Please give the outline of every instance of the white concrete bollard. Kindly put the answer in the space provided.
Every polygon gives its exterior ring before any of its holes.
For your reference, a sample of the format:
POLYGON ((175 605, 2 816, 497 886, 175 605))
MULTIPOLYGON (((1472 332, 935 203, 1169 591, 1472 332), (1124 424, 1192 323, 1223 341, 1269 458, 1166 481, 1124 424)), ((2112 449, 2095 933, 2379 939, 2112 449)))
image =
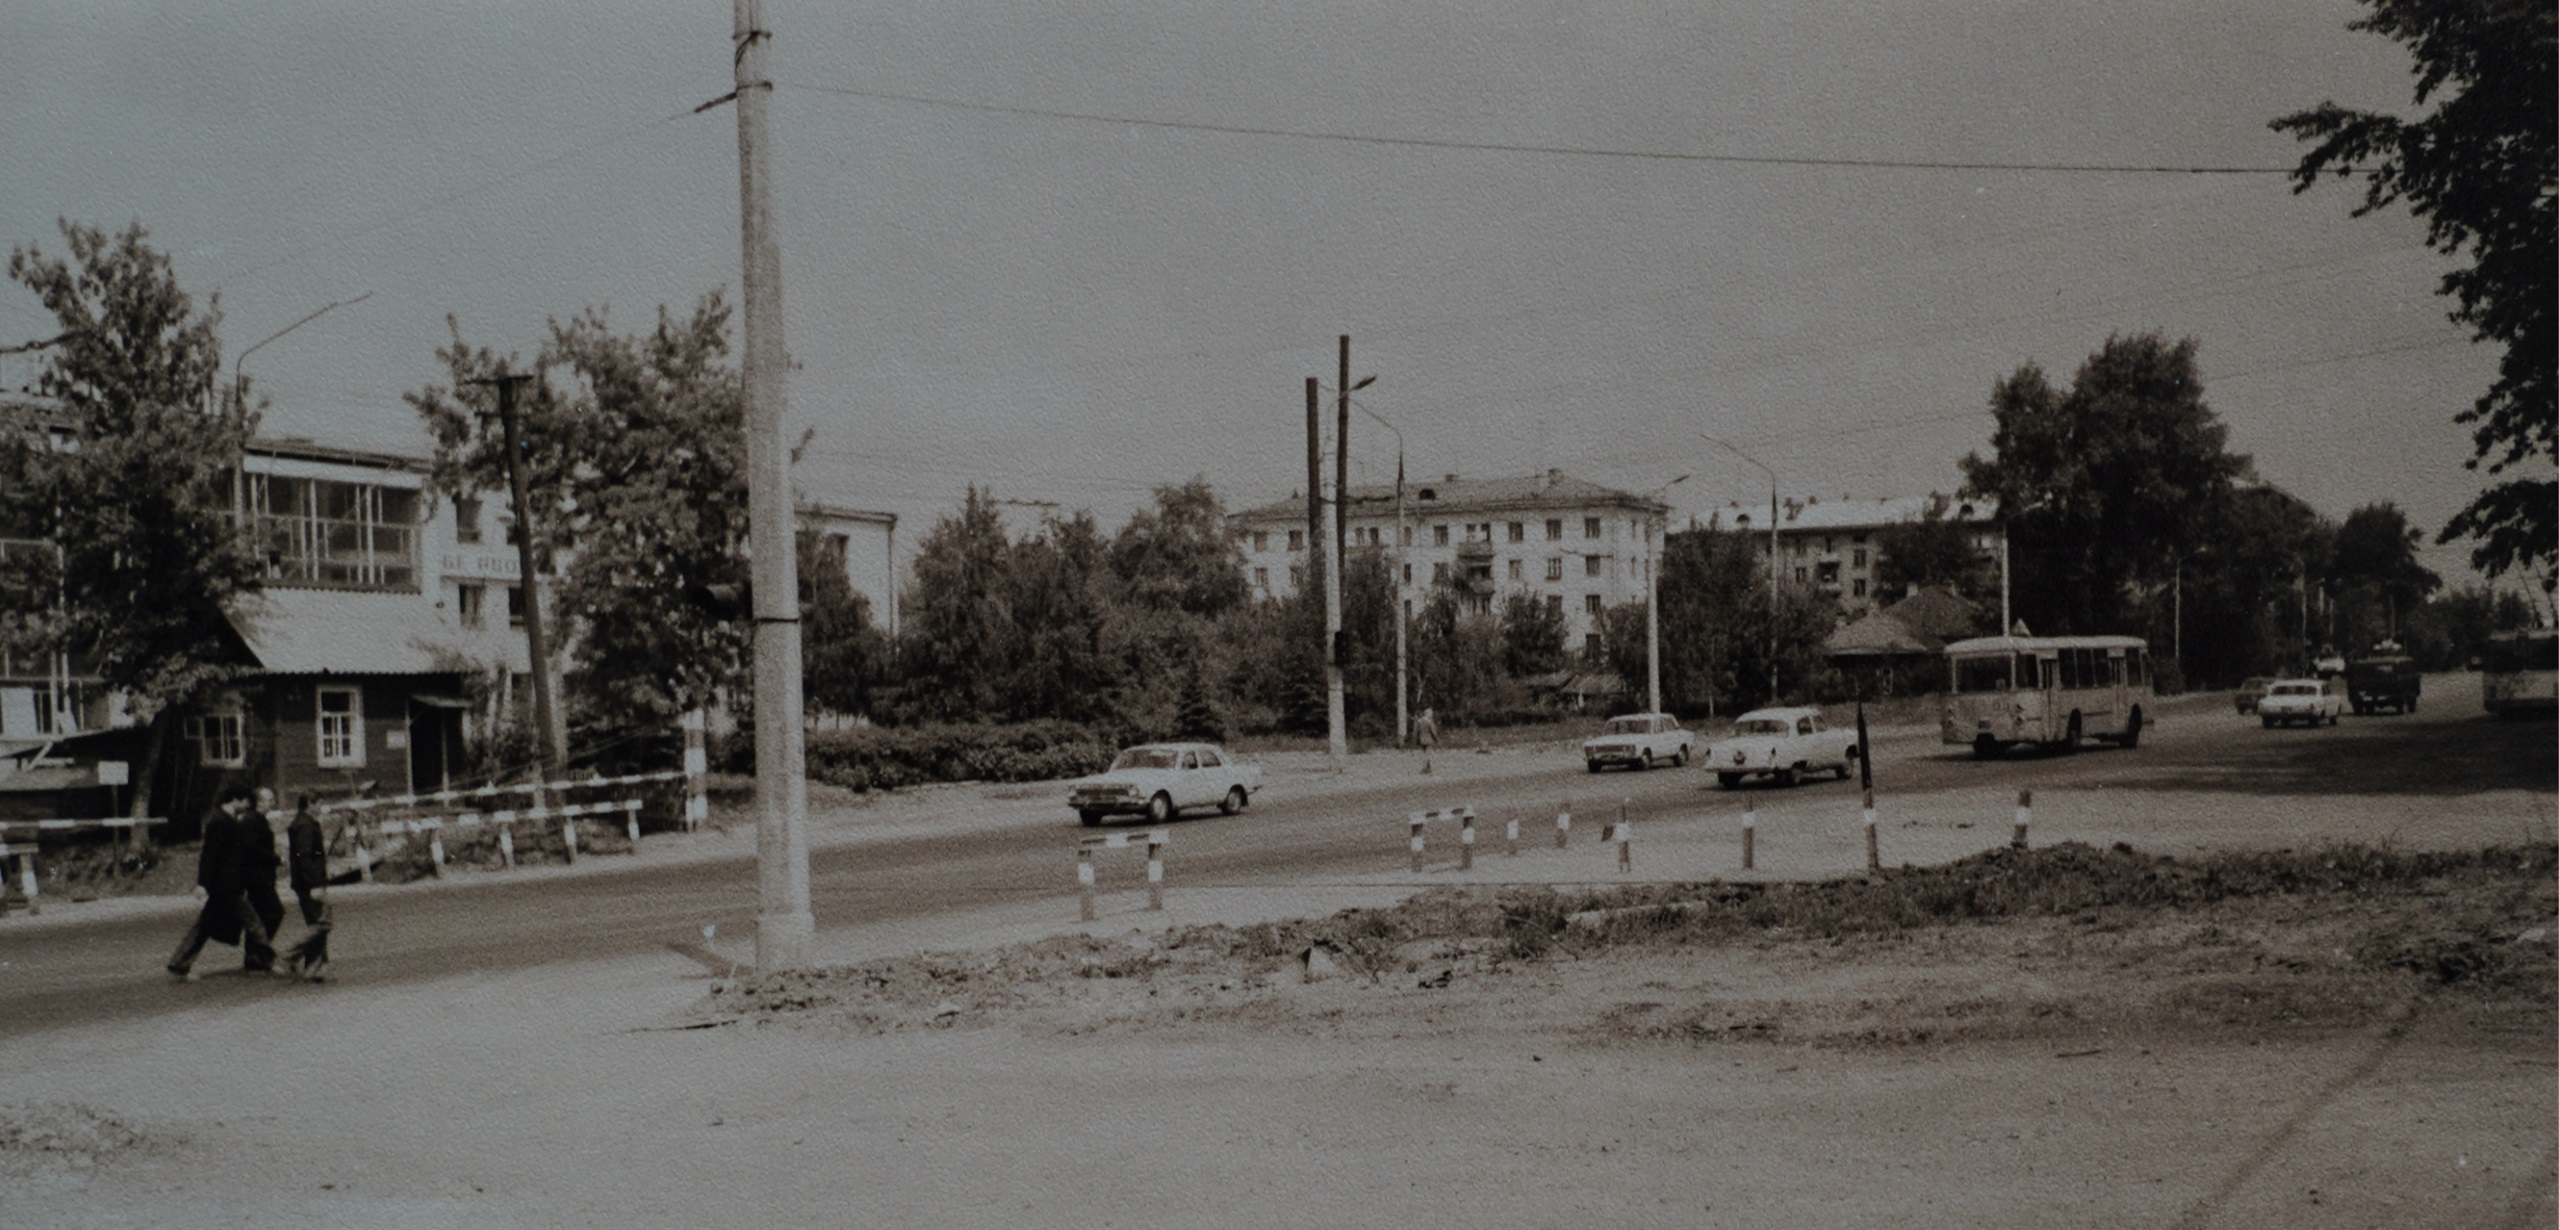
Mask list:
POLYGON ((1476 838, 1474 816, 1470 808, 1460 812, 1461 830, 1460 835, 1460 870, 1471 870, 1473 866, 1473 855, 1476 838))
POLYGON ((1870 871, 1880 869, 1880 863, 1876 813, 1872 791, 1864 791, 1862 817, 1867 866, 1870 871))
POLYGON ((499 827, 499 842, 504 868, 512 870, 516 865, 516 854, 511 825, 502 823, 499 827))
POLYGON ((1519 820, 1515 815, 1506 820, 1506 857, 1517 857, 1520 827, 1519 820))
POLYGON ((2011 847, 2022 851, 2028 848, 2028 835, 2031 818, 2031 789, 2020 789, 2015 813, 2011 847))
POLYGON ((1164 875, 1163 852, 1168 836, 1166 832, 1158 830, 1148 833, 1146 869, 1149 893, 1148 909, 1158 911, 1163 909, 1163 889, 1164 875))
POLYGON ((1078 861, 1077 871, 1080 899, 1080 920, 1093 922, 1097 917, 1095 894, 1096 887, 1095 872, 1090 847, 1079 846, 1077 853, 1078 861))
POLYGON ((708 814, 706 789, 707 755, 705 744, 705 712, 695 708, 686 712, 682 719, 684 738, 683 767, 685 791, 684 826, 687 831, 697 831, 707 820, 708 814))
POLYGON ((1571 825, 1571 814, 1568 809, 1559 811, 1556 818, 1555 837, 1555 848, 1562 849, 1567 848, 1571 825))
POLYGON ((36 862, 36 848, 30 848, 19 854, 21 881, 28 913, 32 915, 39 914, 39 877, 36 862))

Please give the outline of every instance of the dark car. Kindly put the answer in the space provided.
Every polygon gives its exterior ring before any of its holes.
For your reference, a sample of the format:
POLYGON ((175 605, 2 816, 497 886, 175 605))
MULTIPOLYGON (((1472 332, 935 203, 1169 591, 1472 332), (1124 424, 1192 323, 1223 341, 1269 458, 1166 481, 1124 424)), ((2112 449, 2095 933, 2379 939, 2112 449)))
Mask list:
POLYGON ((2360 717, 2386 709, 2396 713, 2415 712, 2421 688, 2420 672, 2413 659, 2397 654, 2373 654, 2349 661, 2345 674, 2346 690, 2352 711, 2360 717))

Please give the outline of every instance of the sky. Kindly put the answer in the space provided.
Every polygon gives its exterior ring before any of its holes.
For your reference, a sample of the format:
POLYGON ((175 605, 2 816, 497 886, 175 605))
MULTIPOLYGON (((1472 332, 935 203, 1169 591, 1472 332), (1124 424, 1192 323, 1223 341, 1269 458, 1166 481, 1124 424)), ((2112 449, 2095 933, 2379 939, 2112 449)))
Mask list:
MULTIPOLYGON (((2491 380, 2496 357, 2447 320, 2434 286, 2449 265, 2402 210, 2353 219, 2358 183, 2290 190, 2301 146, 2266 121, 2324 100, 2406 114, 2414 81, 2401 46, 2345 27, 2361 10, 2341 0, 1798 0, 1766 6, 1626 0, 1311 3, 767 0, 791 437, 812 433, 794 480, 817 499, 898 513, 910 544, 976 485, 1031 511, 1088 509, 1112 529, 1162 485, 1204 475, 1233 509, 1303 489, 1305 378, 1335 382, 1338 336, 1350 335, 1356 396, 1353 481, 1391 482, 1398 440, 1413 475, 1569 474, 1665 498, 1684 514, 1766 499, 1770 479, 1707 434, 1766 465, 1786 497, 1871 498, 1955 490, 1964 454, 1988 449, 1992 384, 2030 362, 2064 381, 2113 334, 2196 338, 2207 398, 2259 475, 2333 517, 2387 499, 2432 534, 2479 486, 2460 412, 2491 380)), ((147 227, 191 293, 219 296, 226 350, 271 401, 265 431, 356 447, 425 450, 403 393, 436 381, 449 316, 471 344, 533 356, 549 322, 598 306, 630 332, 739 283, 736 113, 694 108, 731 90, 731 5, 711 0, 579 6, 449 0, 378 4, 11 0, 0 57, 0 243, 62 253, 55 219, 147 227)), ((0 286, 0 346, 47 335, 50 320, 19 286, 0 286)), ((2455 582, 2471 580, 2464 546, 2427 547, 2421 558, 2455 582)))

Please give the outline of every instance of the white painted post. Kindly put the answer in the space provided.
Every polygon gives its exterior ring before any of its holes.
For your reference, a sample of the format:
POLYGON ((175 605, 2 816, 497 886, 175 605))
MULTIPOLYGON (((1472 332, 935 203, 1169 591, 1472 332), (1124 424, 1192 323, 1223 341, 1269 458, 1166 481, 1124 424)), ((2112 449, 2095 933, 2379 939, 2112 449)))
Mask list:
POLYGON ((1460 843, 1461 849, 1460 870, 1471 870, 1473 866, 1473 857, 1476 835, 1472 808, 1461 809, 1459 813, 1461 825, 1460 843))
POLYGON ((2031 817, 2031 789, 2020 789, 2016 808, 2012 836, 2012 848, 2021 850, 2028 849, 2028 834, 2031 817))
POLYGON ((1621 872, 1631 872, 1631 823, 1621 819, 1614 827, 1613 839, 1616 845, 1618 866, 1621 872))
POLYGON ((697 708, 686 712, 682 719, 684 738, 683 764, 685 797, 684 826, 686 831, 698 831, 707 820, 707 796, 706 792, 707 754, 705 744, 705 711, 697 708))
POLYGON ((1557 849, 1567 848, 1571 826, 1571 812, 1567 809, 1558 811, 1555 824, 1555 845, 1557 849))
POLYGON ((638 802, 628 800, 624 805, 626 816, 626 832, 632 847, 632 854, 637 855, 640 838, 640 833, 638 817, 638 802))
POLYGON ((355 853, 358 866, 360 882, 371 883, 374 878, 372 853, 365 840, 366 825, 359 821, 353 828, 355 843, 355 853))
POLYGON ((1091 846, 1079 845, 1077 852, 1078 863, 1077 874, 1080 897, 1080 920, 1093 922, 1097 917, 1095 893, 1095 872, 1092 860, 1091 846))
POLYGON ((499 827, 499 842, 504 868, 511 870, 516 866, 515 845, 510 824, 501 823, 499 827))
POLYGON ((1879 870, 1880 866, 1876 811, 1872 791, 1867 789, 1863 796, 1862 818, 1868 870, 1879 870))
POLYGON ((1410 858, 1410 867, 1413 872, 1421 872, 1424 867, 1425 841, 1424 829, 1428 812, 1415 812, 1408 815, 1410 858))
POLYGON ((1149 832, 1147 839, 1147 875, 1149 895, 1148 909, 1158 911, 1163 909, 1163 892, 1164 868, 1162 852, 1169 839, 1169 833, 1164 830, 1154 830, 1149 832))
POLYGON ((1742 867, 1746 870, 1755 868, 1755 848, 1756 814, 1754 804, 1745 804, 1742 820, 1742 867))
POLYGON ((1506 819, 1506 857, 1517 857, 1520 827, 1518 818, 1514 815, 1506 819))
POLYGON ((577 861, 578 851, 576 820, 574 816, 563 818, 561 828, 567 862, 573 865, 577 861))
POLYGON ((428 829, 432 874, 438 878, 442 878, 444 865, 446 861, 446 852, 441 833, 440 823, 428 829))
POLYGON ((28 911, 31 916, 39 913, 39 881, 36 860, 37 847, 31 846, 19 855, 21 881, 28 911))

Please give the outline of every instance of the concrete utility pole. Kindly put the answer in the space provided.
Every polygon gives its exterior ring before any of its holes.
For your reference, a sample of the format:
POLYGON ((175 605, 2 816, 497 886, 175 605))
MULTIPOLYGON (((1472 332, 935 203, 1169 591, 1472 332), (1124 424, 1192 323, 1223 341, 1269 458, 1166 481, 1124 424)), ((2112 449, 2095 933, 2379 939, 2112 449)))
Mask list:
POLYGON ((1326 663, 1328 750, 1337 771, 1347 755, 1346 716, 1341 656, 1343 617, 1344 572, 1347 566, 1347 435, 1349 408, 1349 337, 1343 334, 1338 341, 1340 358, 1336 436, 1336 471, 1332 494, 1334 512, 1332 530, 1333 567, 1326 571, 1326 663))
POLYGON ((563 759, 560 732, 555 726, 546 630, 542 609, 534 543, 533 507, 522 467, 524 443, 518 422, 517 391, 534 376, 512 374, 502 365, 496 376, 471 382, 489 384, 496 388, 500 426, 503 436, 503 458, 513 510, 519 573, 518 585, 524 611, 538 740, 538 778, 547 781, 563 759))
POLYGON ((759 892, 755 963, 764 971, 806 966, 814 929, 810 900, 800 641, 795 542, 796 517, 782 430, 787 400, 779 250, 773 231, 768 115, 772 87, 765 60, 772 34, 762 21, 761 0, 733 0, 733 44, 740 167, 743 264, 743 328, 742 383, 745 396, 753 601, 759 892))

